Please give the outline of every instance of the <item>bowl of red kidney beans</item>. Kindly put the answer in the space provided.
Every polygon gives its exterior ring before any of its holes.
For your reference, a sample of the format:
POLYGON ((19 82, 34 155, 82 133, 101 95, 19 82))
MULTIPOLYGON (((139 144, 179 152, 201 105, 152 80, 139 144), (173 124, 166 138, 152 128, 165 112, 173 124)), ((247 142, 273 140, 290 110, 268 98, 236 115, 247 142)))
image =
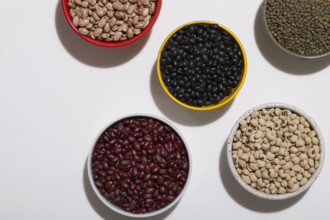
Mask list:
POLYGON ((97 196, 107 207, 120 214, 132 217, 148 217, 160 214, 174 206, 181 198, 188 185, 191 175, 191 157, 187 145, 182 136, 176 128, 167 121, 158 117, 144 114, 126 116, 118 119, 108 125, 97 138, 93 145, 88 157, 88 174, 91 185, 97 196))

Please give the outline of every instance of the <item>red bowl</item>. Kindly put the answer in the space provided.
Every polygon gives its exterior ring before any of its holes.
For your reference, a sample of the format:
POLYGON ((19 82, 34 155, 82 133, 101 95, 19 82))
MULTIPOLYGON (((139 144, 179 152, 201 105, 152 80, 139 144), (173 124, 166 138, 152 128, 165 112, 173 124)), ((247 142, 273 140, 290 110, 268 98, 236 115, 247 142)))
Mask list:
POLYGON ((63 12, 68 22, 71 27, 80 37, 89 42, 96 45, 104 47, 120 47, 128 45, 138 40, 148 33, 155 23, 159 15, 161 9, 162 1, 163 0, 157 0, 155 9, 154 13, 151 17, 149 24, 143 30, 142 29, 140 34, 136 35, 132 38, 126 40, 115 42, 108 42, 95 39, 92 39, 92 38, 88 36, 84 36, 79 33, 78 27, 74 27, 72 23, 72 19, 70 15, 70 10, 67 4, 70 0, 61 0, 63 12))

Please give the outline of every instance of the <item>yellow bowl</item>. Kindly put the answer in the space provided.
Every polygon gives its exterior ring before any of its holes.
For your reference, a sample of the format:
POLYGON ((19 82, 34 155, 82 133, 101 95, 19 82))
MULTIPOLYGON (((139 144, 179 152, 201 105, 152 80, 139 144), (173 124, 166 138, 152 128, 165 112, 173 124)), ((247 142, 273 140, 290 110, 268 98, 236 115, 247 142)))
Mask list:
POLYGON ((244 82, 246 77, 247 67, 247 59, 245 51, 241 43, 238 38, 234 35, 234 33, 227 28, 222 25, 215 22, 207 21, 194 21, 182 25, 169 34, 163 43, 159 51, 157 61, 157 67, 158 77, 161 84, 164 90, 174 101, 182 106, 183 106, 190 109, 202 111, 214 109, 224 105, 233 99, 237 94, 240 90, 244 82), (231 94, 223 98, 219 103, 206 106, 201 106, 201 107, 189 105, 179 100, 170 93, 163 80, 162 77, 160 66, 161 53, 163 50, 168 41, 172 36, 173 35, 181 29, 188 25, 197 24, 202 24, 200 23, 215 24, 216 24, 222 29, 229 33, 235 40, 239 46, 241 50, 243 59, 243 67, 241 75, 241 78, 238 84, 234 89, 233 87, 231 94))

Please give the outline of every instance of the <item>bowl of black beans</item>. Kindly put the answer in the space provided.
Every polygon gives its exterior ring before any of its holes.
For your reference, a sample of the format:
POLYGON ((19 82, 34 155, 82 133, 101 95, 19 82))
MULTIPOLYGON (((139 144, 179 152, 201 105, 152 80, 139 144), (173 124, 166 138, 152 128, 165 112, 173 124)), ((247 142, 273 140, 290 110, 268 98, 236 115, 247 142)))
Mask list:
POLYGON ((97 137, 93 144, 88 157, 88 175, 92 188, 100 200, 108 207, 114 211, 123 215, 131 217, 142 218, 154 216, 166 211, 175 205, 181 198, 188 185, 191 175, 191 158, 189 150, 186 143, 177 129, 167 121, 155 116, 143 114, 122 117, 109 124, 97 137))
POLYGON ((165 92, 177 103, 187 108, 195 110, 209 110, 217 108, 224 105, 234 98, 242 87, 246 76, 247 68, 247 58, 243 46, 237 37, 227 28, 217 23, 208 21, 195 21, 183 25, 174 30, 164 41, 158 54, 157 65, 158 76, 161 84, 165 92))

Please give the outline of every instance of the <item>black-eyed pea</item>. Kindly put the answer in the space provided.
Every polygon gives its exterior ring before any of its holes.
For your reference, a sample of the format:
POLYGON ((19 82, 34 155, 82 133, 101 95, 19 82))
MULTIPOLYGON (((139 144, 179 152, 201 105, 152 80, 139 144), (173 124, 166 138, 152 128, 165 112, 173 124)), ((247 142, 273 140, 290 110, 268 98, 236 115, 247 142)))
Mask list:
POLYGON ((262 147, 261 149, 265 151, 268 151, 270 148, 270 144, 269 143, 265 144, 263 142, 262 147))
POLYGON ((293 125, 289 125, 289 131, 291 132, 295 132, 297 129, 297 125, 295 124, 291 124, 293 125))
POLYGON ((249 175, 250 172, 245 168, 243 169, 242 170, 242 174, 245 175, 249 175))
POLYGON ((260 151, 255 151, 254 156, 254 157, 256 160, 260 158, 260 151))
POLYGON ((291 169, 292 167, 292 163, 291 162, 287 162, 285 163, 287 164, 283 165, 283 168, 285 171, 291 169))
POLYGON ((286 189, 282 187, 279 187, 278 192, 277 190, 278 194, 282 194, 286 193, 286 189))
POLYGON ((251 143, 255 143, 256 141, 255 137, 255 133, 252 133, 249 137, 249 142, 251 143))
MULTIPOLYGON (((264 191, 264 193, 266 193, 266 194, 270 194, 270 190, 267 188, 264 191)), ((267 186, 266 186, 267 187, 267 186)))
POLYGON ((255 119, 256 118, 259 116, 259 112, 255 110, 251 113, 251 118, 255 119))
POLYGON ((299 173, 299 174, 296 175, 296 177, 297 181, 301 181, 303 179, 303 175, 299 173))
POLYGON ((293 147, 293 146, 289 148, 290 153, 294 154, 298 153, 298 148, 297 147, 293 147))
POLYGON ((256 188, 257 186, 257 184, 253 182, 251 183, 251 187, 256 188))
POLYGON ((308 169, 308 172, 311 174, 315 173, 316 169, 313 167, 312 167, 308 169))
POLYGON ((294 164, 296 165, 300 163, 300 161, 299 157, 295 156, 297 157, 293 157, 291 160, 293 163, 294 164))
POLYGON ((311 174, 306 170, 303 174, 304 178, 308 178, 307 179, 311 177, 311 174))
POLYGON ((308 157, 314 159, 315 157, 316 152, 315 151, 313 148, 309 148, 307 152, 308 157))
MULTIPOLYGON (((232 145, 234 150, 237 150, 242 147, 242 143, 240 142, 234 142, 236 143, 232 143, 234 144, 232 145)), ((130 29, 132 30, 132 34, 133 33, 133 29, 131 27, 130 29)))
POLYGON ((297 136, 297 138, 301 137, 302 133, 301 131, 297 130, 296 130, 293 134, 297 136))
POLYGON ((287 162, 289 162, 291 160, 289 154, 288 156, 288 151, 287 154, 283 159, 287 162))
POLYGON ((249 163, 248 168, 249 166, 251 170, 256 171, 259 169, 259 168, 257 164, 253 162, 254 163, 249 163))
POLYGON ((262 148, 262 144, 259 142, 257 142, 253 144, 253 149, 256 151, 260 150, 262 148))
POLYGON ((266 125, 266 121, 262 118, 258 118, 260 119, 258 120, 260 125, 265 126, 266 125))
POLYGON ((251 152, 251 154, 249 156, 249 160, 247 160, 251 163, 255 163, 256 161, 253 155, 255 153, 251 152))
POLYGON ((306 145, 310 145, 312 142, 311 136, 310 138, 308 135, 304 134, 302 136, 304 139, 306 145))
POLYGON ((311 130, 308 134, 308 136, 312 138, 312 137, 316 137, 316 131, 315 130, 311 130))
POLYGON ((294 143, 298 140, 298 136, 296 135, 292 135, 290 139, 289 138, 290 142, 294 143))
POLYGON ((283 158, 280 162, 281 167, 282 166, 284 165, 289 161, 287 161, 284 159, 283 158))
POLYGON ((299 183, 296 183, 296 185, 295 183, 291 189, 287 189, 289 190, 287 191, 292 193, 295 192, 299 190, 299 183))
POLYGON ((296 176, 296 172, 292 170, 290 170, 289 173, 290 177, 295 177, 296 176))
POLYGON ((303 153, 301 155, 300 153, 299 159, 302 161, 308 158, 307 154, 303 153))
POLYGON ((246 162, 243 160, 239 159, 238 162, 239 167, 243 169, 246 168, 246 162))
POLYGON ((298 130, 301 132, 305 131, 304 130, 304 125, 302 124, 298 124, 297 129, 298 130))
POLYGON ((305 169, 301 167, 301 168, 298 172, 299 174, 303 174, 305 170, 305 169))
POLYGON ((265 185, 265 184, 261 178, 258 178, 257 182, 257 186, 262 187, 266 186, 265 185))
POLYGON ((259 124, 257 119, 256 118, 252 118, 250 121, 250 124, 254 126, 254 127, 258 127, 259 124))
POLYGON ((247 162, 249 161, 249 154, 247 153, 243 153, 242 157, 240 158, 243 160, 247 162))
POLYGON ((320 166, 320 162, 319 161, 315 161, 314 169, 315 168, 316 169, 320 166))
POLYGON ((280 148, 279 152, 277 153, 280 155, 284 156, 286 153, 286 148, 282 148, 284 147, 280 148))
POLYGON ((265 137, 263 139, 263 143, 265 144, 269 144, 269 140, 265 137))
POLYGON ((268 170, 272 168, 272 166, 271 162, 267 161, 269 162, 266 162, 265 168, 268 170))
POLYGON ((273 183, 271 183, 269 187, 269 188, 271 191, 276 188, 275 184, 273 183))
POLYGON ((295 141, 295 146, 297 147, 301 147, 305 146, 305 143, 303 139, 297 139, 296 143, 295 141))
POLYGON ((237 154, 238 157, 241 158, 242 158, 243 154, 243 150, 242 149, 238 149, 237 154))
POLYGON ((246 120, 243 120, 239 122, 241 128, 247 127, 247 123, 246 120))
POLYGON ((315 165, 315 163, 313 159, 308 159, 308 163, 310 167, 314 167, 315 165))
POLYGON ((312 130, 309 128, 304 128, 304 129, 303 133, 307 134, 312 130))
POLYGON ((271 146, 270 151, 271 153, 276 154, 279 152, 280 148, 276 146, 271 146))
POLYGON ((281 166, 281 164, 280 166, 281 160, 279 158, 275 158, 273 162, 277 165, 274 166, 274 168, 277 172, 281 166))
POLYGON ((261 160, 259 158, 256 162, 257 166, 260 168, 264 167, 266 164, 267 163, 261 160))
POLYGON ((303 124, 305 128, 310 128, 310 125, 306 120, 303 124))
POLYGON ((276 155, 270 152, 267 152, 266 154, 266 158, 271 161, 274 160, 275 156, 276 155))
POLYGON ((305 176, 299 183, 300 186, 304 186, 308 181, 308 180, 305 176))
POLYGON ((247 184, 251 184, 251 180, 250 180, 249 176, 245 175, 242 175, 242 180, 247 184))
POLYGON ((269 175, 268 170, 264 170, 262 173, 262 178, 265 179, 269 179, 270 178, 269 175))
POLYGON ((255 183, 259 180, 258 179, 254 173, 251 173, 250 172, 249 177, 251 181, 251 182, 255 183))
POLYGON ((273 169, 269 169, 269 174, 271 178, 276 178, 278 175, 278 173, 273 169))
POLYGON ((319 161, 321 157, 321 154, 320 153, 316 153, 315 156, 314 160, 315 159, 317 161, 319 161))
POLYGON ((317 137, 313 137, 311 138, 312 140, 312 144, 317 145, 319 144, 319 139, 317 137))
POLYGON ((269 141, 273 141, 275 138, 275 136, 269 131, 267 131, 265 135, 265 136, 269 141))
POLYGON ((238 168, 236 168, 237 172, 241 175, 242 173, 242 169, 238 168))
POLYGON ((87 36, 89 34, 89 30, 85 28, 79 28, 79 33, 83 35, 83 36, 87 36))

